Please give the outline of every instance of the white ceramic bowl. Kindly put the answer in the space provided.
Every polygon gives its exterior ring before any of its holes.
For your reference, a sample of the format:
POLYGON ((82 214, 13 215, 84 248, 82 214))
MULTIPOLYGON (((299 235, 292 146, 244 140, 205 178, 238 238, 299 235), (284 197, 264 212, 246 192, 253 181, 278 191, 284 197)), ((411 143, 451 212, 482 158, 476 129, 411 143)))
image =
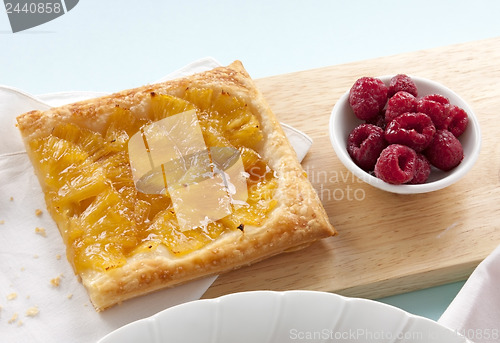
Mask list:
MULTIPOLYGON (((432 167, 430 176, 426 183, 414 185, 410 184, 395 185, 387 183, 363 170, 354 163, 347 151, 347 140, 350 133, 355 127, 363 122, 355 116, 349 104, 349 89, 336 103, 332 111, 329 124, 330 139, 337 156, 349 171, 365 182, 373 186, 386 191, 402 194, 411 194, 435 191, 446 187, 458 181, 472 168, 479 155, 481 144, 481 134, 479 124, 476 116, 468 104, 458 95, 448 88, 436 82, 426 79, 410 75, 417 87, 419 97, 430 94, 437 93, 447 97, 451 103, 464 109, 469 117, 469 123, 467 129, 459 138, 464 150, 464 159, 459 165, 450 171, 445 172, 432 167)), ((377 77, 387 85, 393 75, 377 77)))

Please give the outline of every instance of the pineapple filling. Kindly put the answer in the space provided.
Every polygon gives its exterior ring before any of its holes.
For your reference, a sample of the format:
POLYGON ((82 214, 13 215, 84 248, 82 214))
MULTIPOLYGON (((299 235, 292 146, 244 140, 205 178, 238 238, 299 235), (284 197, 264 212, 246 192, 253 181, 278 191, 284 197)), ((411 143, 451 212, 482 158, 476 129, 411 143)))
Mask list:
POLYGON ((182 231, 191 230, 222 218, 230 214, 235 206, 246 205, 247 194, 246 175, 239 150, 229 147, 207 147, 204 142, 203 136, 195 110, 189 110, 160 120, 144 127, 129 139, 128 146, 128 152, 134 180, 137 190, 143 193, 169 194, 173 204, 179 226, 182 231))
MULTIPOLYGON (((261 224, 267 215, 276 205, 273 195, 278 184, 274 172, 256 150, 263 138, 259 121, 242 99, 223 92, 215 92, 211 89, 189 87, 180 97, 152 93, 146 117, 133 114, 131 109, 119 107, 114 108, 103 131, 97 132, 72 124, 61 124, 55 127, 49 136, 32 140, 30 144, 40 170, 47 206, 58 223, 65 223, 59 228, 68 248, 68 258, 78 272, 88 269, 109 270, 123 265, 128 257, 138 253, 150 251, 163 244, 173 256, 183 256, 201 248, 227 232, 261 224), (143 134, 154 124, 180 113, 194 113, 201 132, 204 150, 195 154, 197 162, 185 162, 195 172, 171 173, 164 171, 177 169, 170 166, 179 159, 160 160, 149 158, 155 154, 138 154, 148 159, 134 169, 133 147, 144 147, 143 143, 134 146, 133 137, 152 137, 143 134), (221 180, 209 183, 208 189, 195 181, 205 174, 198 169, 204 153, 209 155, 210 165, 217 165, 224 173, 210 175, 220 175, 221 180), (218 193, 217 200, 227 197, 226 206, 207 207, 218 193), (201 202, 196 196, 202 191, 208 193, 201 202), (229 185, 223 175, 235 181, 229 185), (185 184, 190 184, 191 193, 186 191, 185 184), (179 198, 186 204, 190 206, 179 206, 179 198)), ((148 149, 157 145, 153 139, 148 145, 148 149)), ((200 165, 207 168, 207 162, 200 165)))

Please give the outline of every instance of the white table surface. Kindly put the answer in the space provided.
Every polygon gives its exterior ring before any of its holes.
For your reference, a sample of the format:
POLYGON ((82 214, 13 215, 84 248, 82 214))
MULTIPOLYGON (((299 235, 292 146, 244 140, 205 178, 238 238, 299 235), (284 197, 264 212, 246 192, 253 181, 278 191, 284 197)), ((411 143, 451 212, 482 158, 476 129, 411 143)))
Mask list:
MULTIPOLYGON (((457 1, 423 0, 416 2, 389 0, 285 1, 262 0, 252 1, 216 1, 82 0, 75 8, 61 17, 37 27, 13 34, 5 11, 0 7, 0 84, 14 87, 33 94, 41 94, 64 91, 84 90, 111 92, 151 82, 199 58, 212 56, 224 65, 236 59, 243 61, 252 78, 258 78, 447 45, 500 36, 500 1, 494 0, 457 1)), ((463 284, 459 282, 379 300, 435 320, 440 316, 463 284)))

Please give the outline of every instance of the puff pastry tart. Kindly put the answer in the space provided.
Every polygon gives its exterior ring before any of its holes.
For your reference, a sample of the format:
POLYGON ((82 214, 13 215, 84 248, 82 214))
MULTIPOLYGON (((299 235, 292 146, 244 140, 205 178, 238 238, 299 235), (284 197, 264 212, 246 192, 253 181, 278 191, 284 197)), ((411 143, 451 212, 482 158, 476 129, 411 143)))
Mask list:
POLYGON ((67 257, 85 287, 96 310, 100 311, 127 299, 202 277, 234 269, 335 234, 323 207, 274 115, 240 62, 236 61, 229 65, 184 78, 125 91, 44 111, 33 111, 20 115, 17 120, 29 156, 44 193, 48 210, 55 221, 66 245, 67 257))

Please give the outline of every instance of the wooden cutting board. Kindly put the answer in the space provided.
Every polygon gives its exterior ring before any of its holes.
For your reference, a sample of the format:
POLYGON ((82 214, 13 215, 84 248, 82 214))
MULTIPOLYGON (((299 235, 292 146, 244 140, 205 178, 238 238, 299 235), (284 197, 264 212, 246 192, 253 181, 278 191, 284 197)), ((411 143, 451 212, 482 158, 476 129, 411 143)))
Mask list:
POLYGON ((301 251, 283 254, 220 276, 203 297, 210 298, 234 292, 266 289, 278 291, 296 289, 328 291, 348 296, 372 298, 382 297, 466 279, 472 271, 500 242, 500 37, 491 39, 409 53, 265 78, 256 81, 279 120, 300 129, 312 137, 314 142, 303 164, 328 213, 331 222, 340 234, 316 243, 301 251), (471 171, 457 183, 445 189, 430 193, 415 195, 401 195, 384 192, 361 182, 346 169, 337 157, 329 141, 328 123, 332 107, 341 96, 359 77, 384 75, 404 73, 431 79, 448 86, 468 102, 478 117, 482 132, 482 147, 480 157, 471 171))

